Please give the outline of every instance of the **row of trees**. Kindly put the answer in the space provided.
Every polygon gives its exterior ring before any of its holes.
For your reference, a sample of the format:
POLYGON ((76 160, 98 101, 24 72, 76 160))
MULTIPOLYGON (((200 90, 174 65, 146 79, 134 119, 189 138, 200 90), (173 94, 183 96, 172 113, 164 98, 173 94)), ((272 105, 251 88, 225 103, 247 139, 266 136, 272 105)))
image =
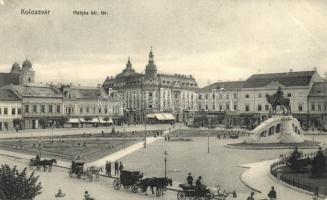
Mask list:
POLYGON ((299 151, 297 147, 295 147, 295 149, 291 153, 289 157, 286 162, 287 166, 291 168, 294 172, 299 172, 303 171, 303 169, 310 165, 311 165, 311 173, 313 178, 317 178, 322 177, 325 172, 327 171, 326 169, 327 165, 326 162, 327 160, 321 147, 320 147, 316 153, 313 158, 308 157, 304 158, 303 153, 299 151))

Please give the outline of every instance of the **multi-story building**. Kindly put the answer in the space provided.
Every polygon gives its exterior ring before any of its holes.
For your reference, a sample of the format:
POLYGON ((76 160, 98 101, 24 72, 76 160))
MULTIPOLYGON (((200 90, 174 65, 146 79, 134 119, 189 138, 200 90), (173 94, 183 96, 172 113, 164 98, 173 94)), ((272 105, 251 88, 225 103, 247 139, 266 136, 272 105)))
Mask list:
POLYGON ((309 108, 308 123, 309 127, 314 128, 318 127, 327 130, 327 82, 316 82, 318 83, 314 83, 310 91, 308 98, 308 105, 307 107, 309 108))
POLYGON ((117 94, 124 100, 124 119, 130 123, 138 123, 144 120, 145 113, 170 113, 170 115, 165 115, 167 120, 173 120, 174 118, 178 121, 185 121, 193 115, 196 108, 197 97, 196 90, 198 86, 194 78, 190 75, 190 76, 174 74, 176 75, 160 74, 157 73, 157 67, 154 61, 154 56, 152 50, 150 50, 148 64, 146 65, 144 74, 138 73, 133 69, 129 58, 125 69, 114 78, 107 77, 103 84, 103 88, 107 91, 112 90, 117 91, 117 94))
POLYGON ((2 131, 6 131, 17 130, 21 128, 22 108, 22 106, 21 99, 10 90, 8 89, 0 89, 0 132, 2 131))
POLYGON ((62 110, 62 96, 60 91, 56 87, 46 84, 40 84, 30 83, 32 84, 16 85, 9 85, 2 87, 8 89, 9 89, 22 99, 22 109, 23 127, 26 129, 31 129, 46 128, 50 126, 53 122, 62 123, 63 119, 62 110))
POLYGON ((109 124, 114 122, 119 124, 123 113, 122 101, 115 98, 109 97, 101 87, 87 87, 67 85, 60 87, 62 91, 63 95, 63 115, 69 117, 68 122, 73 125, 77 126, 96 125, 96 126, 109 124))
POLYGON ((27 59, 23 62, 22 67, 22 69, 16 61, 12 66, 11 71, 8 73, 0 73, 0 87, 10 84, 16 85, 30 83, 34 83, 35 79, 35 71, 33 70, 31 62, 27 59))
MULTIPOLYGON (((312 87, 315 82, 321 82, 322 80, 317 71, 313 70, 314 71, 306 71, 279 73, 257 74, 253 75, 243 82, 228 82, 216 83, 201 89, 199 98, 199 109, 206 111, 209 113, 216 110, 224 111, 224 121, 226 126, 233 125, 252 127, 258 124, 268 116, 271 109, 269 104, 266 99, 266 96, 276 93, 277 89, 281 87, 285 97, 291 98, 291 109, 294 116, 297 117, 303 127, 308 126, 308 96, 312 87), (216 97, 217 89, 222 99, 218 99, 219 108, 216 107, 217 102, 213 100, 216 97), (223 97, 225 97, 225 101, 223 101, 223 97)), ((280 109, 278 112, 282 112, 280 109)))

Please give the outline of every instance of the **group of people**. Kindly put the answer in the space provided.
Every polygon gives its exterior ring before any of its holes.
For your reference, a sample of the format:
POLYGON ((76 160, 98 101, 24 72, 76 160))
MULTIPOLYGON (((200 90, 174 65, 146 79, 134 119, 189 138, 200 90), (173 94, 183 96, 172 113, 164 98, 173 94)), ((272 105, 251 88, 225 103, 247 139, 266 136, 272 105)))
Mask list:
MULTIPOLYGON (((267 195, 269 198, 269 200, 276 200, 277 198, 277 194, 275 188, 274 190, 274 186, 272 186, 271 189, 267 195)), ((249 198, 248 196, 247 200, 254 200, 254 197, 255 193, 253 192, 251 192, 249 198)))
MULTIPOLYGON (((123 162, 120 162, 118 163, 117 159, 114 163, 114 175, 116 176, 120 175, 121 170, 125 169, 124 168, 123 164, 121 163, 123 162)), ((110 177, 112 176, 111 171, 112 165, 111 161, 109 162, 108 160, 105 165, 106 175, 110 177)))
MULTIPOLYGON (((195 182, 195 190, 200 191, 198 192, 203 192, 205 191, 207 186, 206 186, 203 182, 202 176, 199 176, 197 180, 195 182)), ((191 173, 189 173, 186 180, 187 180, 188 185, 193 186, 193 177, 191 173)))

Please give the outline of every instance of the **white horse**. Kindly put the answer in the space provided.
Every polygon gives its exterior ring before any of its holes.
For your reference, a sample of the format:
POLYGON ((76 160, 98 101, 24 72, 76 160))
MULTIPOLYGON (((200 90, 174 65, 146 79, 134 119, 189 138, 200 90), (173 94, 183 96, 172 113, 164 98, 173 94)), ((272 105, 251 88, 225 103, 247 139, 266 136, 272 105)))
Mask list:
POLYGON ((84 177, 87 176, 90 180, 91 182, 93 179, 93 175, 95 175, 95 180, 97 181, 99 180, 100 172, 104 171, 103 170, 103 167, 100 167, 98 166, 85 164, 83 167, 84 177))

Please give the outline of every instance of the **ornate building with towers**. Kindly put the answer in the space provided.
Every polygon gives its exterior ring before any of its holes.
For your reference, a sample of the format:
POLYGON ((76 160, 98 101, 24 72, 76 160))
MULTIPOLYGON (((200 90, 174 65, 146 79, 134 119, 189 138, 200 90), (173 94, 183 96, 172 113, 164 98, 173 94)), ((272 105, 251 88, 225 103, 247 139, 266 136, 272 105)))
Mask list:
POLYGON ((11 84, 16 85, 27 84, 36 82, 35 81, 35 72, 33 68, 32 67, 32 63, 27 59, 22 63, 22 67, 16 62, 12 65, 11 70, 9 73, 0 73, 0 87, 11 84))
POLYGON ((154 121, 170 121, 175 120, 179 122, 186 121, 190 118, 193 118, 196 107, 197 96, 196 91, 198 89, 198 85, 192 75, 181 75, 177 74, 171 75, 158 73, 157 67, 155 63, 152 47, 149 53, 148 63, 145 68, 145 74, 138 73, 132 68, 132 64, 129 57, 127 62, 126 67, 123 71, 114 77, 107 77, 102 86, 107 92, 116 91, 116 95, 124 101, 124 117, 127 122, 132 123, 140 123, 145 119, 145 115, 150 121, 152 117, 154 121))

